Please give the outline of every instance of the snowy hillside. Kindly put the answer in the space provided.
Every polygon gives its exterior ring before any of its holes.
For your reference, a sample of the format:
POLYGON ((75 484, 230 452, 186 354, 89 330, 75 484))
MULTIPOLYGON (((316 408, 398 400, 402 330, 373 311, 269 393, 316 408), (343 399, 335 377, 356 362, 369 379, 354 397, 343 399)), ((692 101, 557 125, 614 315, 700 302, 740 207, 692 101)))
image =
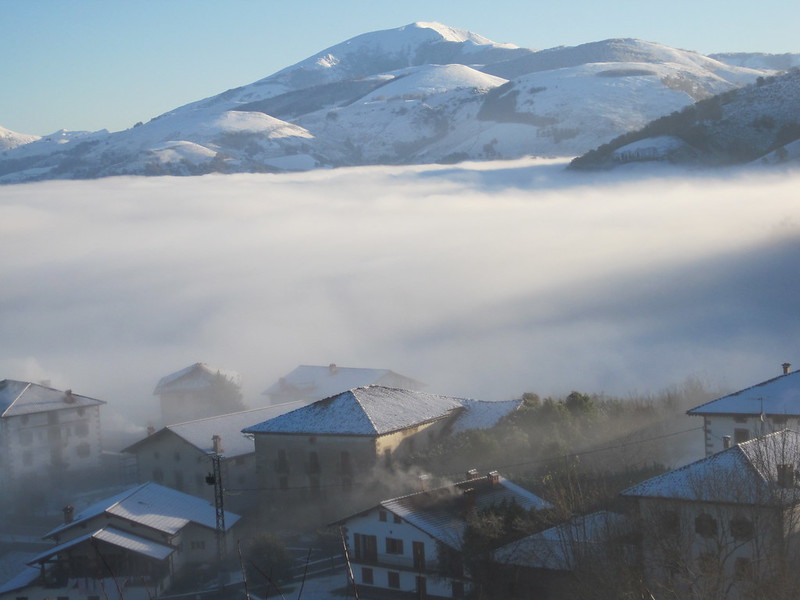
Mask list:
POLYGON ((736 66, 694 53, 634 39, 620 39, 538 51, 493 42, 478 35, 436 23, 416 23, 404 27, 364 34, 322 51, 259 81, 180 107, 126 131, 71 134, 64 132, 0 153, 0 183, 57 178, 86 178, 125 174, 163 174, 188 175, 212 172, 250 172, 295 170, 366 164, 405 164, 538 156, 575 156, 699 100, 752 82, 774 72, 770 69, 736 66))
POLYGON ((38 139, 38 136, 18 133, 0 126, 0 151, 7 150, 32 142, 38 139))
POLYGON ((573 166, 579 168, 606 167, 624 163, 658 160, 679 163, 707 165, 722 165, 754 162, 775 163, 798 160, 797 143, 800 138, 800 71, 795 70, 779 76, 760 78, 755 84, 720 94, 677 112, 653 121, 638 131, 627 133, 573 161, 573 166))

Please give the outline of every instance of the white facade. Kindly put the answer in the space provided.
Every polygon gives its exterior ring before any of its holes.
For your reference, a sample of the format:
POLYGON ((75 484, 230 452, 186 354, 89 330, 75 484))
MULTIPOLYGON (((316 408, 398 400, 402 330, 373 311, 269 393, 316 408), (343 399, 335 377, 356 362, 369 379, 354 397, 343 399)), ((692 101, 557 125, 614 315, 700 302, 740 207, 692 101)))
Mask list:
POLYGON ((100 467, 102 444, 100 417, 100 408, 105 402, 76 394, 70 390, 62 391, 34 383, 4 379, 0 384, 0 485, 11 487, 53 477, 96 470, 100 467))
POLYGON ((376 588, 397 592, 415 593, 419 596, 462 597, 465 592, 466 580, 441 576, 439 550, 441 546, 433 537, 383 507, 377 507, 361 515, 348 519, 344 530, 355 582, 359 587, 376 588))

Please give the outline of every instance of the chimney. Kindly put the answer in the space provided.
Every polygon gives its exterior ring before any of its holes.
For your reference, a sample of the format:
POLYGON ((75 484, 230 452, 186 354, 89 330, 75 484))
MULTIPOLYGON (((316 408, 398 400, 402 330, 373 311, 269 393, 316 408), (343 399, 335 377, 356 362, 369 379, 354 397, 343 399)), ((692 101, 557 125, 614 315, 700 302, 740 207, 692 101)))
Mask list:
POLYGON ((337 365, 334 363, 330 363, 328 367, 329 369, 329 373, 332 375, 336 373, 337 371, 337 365))
POLYGON ((65 402, 69 404, 75 403, 75 399, 71 389, 67 389, 65 392, 65 402))
POLYGON ((74 508, 70 505, 65 505, 62 510, 64 515, 64 524, 68 524, 72 522, 74 517, 74 508))
POLYGON ((149 425, 148 425, 146 430, 147 434, 148 437, 154 434, 156 430, 155 431, 155 427, 151 424, 149 425))
POLYGON ((473 480, 478 478, 479 474, 478 470, 473 468, 467 471, 466 472, 466 480, 473 480))
POLYGON ((731 446, 731 437, 730 435, 726 435, 722 437, 723 444, 723 448, 728 450, 731 446))
POLYGON ((791 363, 786 362, 782 364, 782 366, 783 374, 786 375, 790 373, 791 367, 791 363))
POLYGON ((212 437, 212 448, 214 453, 219 454, 223 453, 223 449, 221 441, 221 436, 214 434, 212 437))
POLYGON ((490 484, 491 486, 495 486, 499 485, 499 480, 500 476, 498 471, 492 471, 487 474, 487 480, 490 484))

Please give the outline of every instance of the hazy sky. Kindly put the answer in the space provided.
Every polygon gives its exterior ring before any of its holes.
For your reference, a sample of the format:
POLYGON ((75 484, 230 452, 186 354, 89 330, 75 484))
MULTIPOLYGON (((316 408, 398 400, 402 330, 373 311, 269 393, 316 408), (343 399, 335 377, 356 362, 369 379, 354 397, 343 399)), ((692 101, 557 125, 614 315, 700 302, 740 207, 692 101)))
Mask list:
POLYGON ((777 0, 750 2, 675 0, 667 2, 573 0, 569 2, 521 2, 509 0, 485 0, 376 2, 364 0, 284 2, 243 0, 0 0, 0 126, 22 133, 44 135, 62 128, 72 130, 125 129, 176 107, 262 78, 328 47, 362 33, 401 26, 416 21, 438 21, 454 27, 471 30, 493 40, 538 49, 596 41, 613 37, 633 37, 706 53, 725 51, 800 52, 796 30, 800 17, 800 3, 777 0))
POLYGON ((799 366, 797 300, 800 296, 797 192, 800 174, 728 172, 687 177, 633 173, 564 173, 563 162, 523 161, 454 166, 353 168, 297 174, 104 179, 93 181, 56 181, 0 187, 0 372, 3 378, 52 381, 53 386, 109 401, 106 412, 132 414, 140 427, 158 414, 152 392, 159 378, 199 361, 241 373, 247 403, 263 401, 259 393, 300 363, 387 368, 428 383, 428 391, 488 399, 510 399, 530 390, 545 395, 579 391, 618 394, 657 392, 694 375, 716 387, 739 389, 778 375, 783 361, 799 366))

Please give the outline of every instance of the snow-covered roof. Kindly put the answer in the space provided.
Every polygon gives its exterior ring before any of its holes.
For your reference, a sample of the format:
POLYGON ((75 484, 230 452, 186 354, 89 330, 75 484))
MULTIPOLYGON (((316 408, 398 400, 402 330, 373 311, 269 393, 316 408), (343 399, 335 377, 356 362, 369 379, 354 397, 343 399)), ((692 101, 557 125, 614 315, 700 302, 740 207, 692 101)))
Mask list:
POLYGON ((571 570, 576 564, 576 551, 581 554, 590 553, 594 550, 602 551, 608 541, 617 538, 630 530, 631 525, 627 518, 623 515, 606 511, 600 511, 587 515, 579 516, 561 524, 510 543, 494 551, 494 560, 502 564, 554 570, 571 570))
POLYGON ((424 384, 390 370, 384 369, 341 367, 333 364, 327 366, 305 365, 299 366, 265 390, 262 394, 275 398, 303 399, 312 401, 327 398, 345 390, 371 385, 380 385, 408 389, 421 389, 424 384))
POLYGON ((753 386, 714 400, 687 411, 689 415, 735 414, 746 415, 754 415, 765 414, 769 416, 775 415, 800 416, 800 371, 795 371, 763 382, 753 386))
POLYGON ((355 388, 244 429, 246 433, 266 433, 330 435, 363 435, 368 436, 381 435, 445 417, 456 411, 463 410, 464 400, 456 398, 403 389, 375 386, 355 388))
POLYGON ((195 391, 205 389, 211 386, 218 375, 233 383, 240 386, 240 376, 237 372, 211 367, 204 363, 199 362, 161 378, 155 388, 153 394, 158 395, 168 392, 189 391, 195 391))
POLYGON ((504 417, 517 410, 522 404, 522 400, 494 401, 489 401, 466 399, 461 399, 462 403, 465 409, 458 417, 451 432, 456 433, 468 430, 489 428, 494 426, 504 417))
POLYGON ((380 507, 400 517, 438 541, 456 549, 461 547, 467 524, 467 516, 471 509, 482 510, 505 503, 515 503, 525 510, 539 510, 552 506, 535 494, 515 484, 496 473, 493 473, 482 477, 478 477, 433 490, 420 492, 380 502, 380 507))
POLYGON ((112 527, 105 527, 70 540, 64 543, 55 546, 35 556, 28 564, 32 565, 56 555, 65 550, 76 546, 90 539, 104 542, 129 551, 154 559, 163 560, 174 552, 174 548, 112 527))
POLYGON ((15 576, 8 580, 0 586, 0 595, 16 590, 22 589, 30 585, 40 577, 42 571, 37 567, 28 566, 21 569, 15 576))
POLYGON ((656 498, 740 504, 775 504, 794 503, 800 500, 800 489, 795 483, 800 484, 800 478, 795 477, 800 458, 800 436, 797 432, 787 429, 745 442, 674 470, 647 480, 623 491, 622 496, 656 498), (783 485, 779 484, 779 469, 788 469, 783 476, 789 479, 783 485))
MULTIPOLYGON (((206 500, 150 482, 129 489, 121 493, 93 504, 74 516, 71 522, 60 525, 45 534, 45 538, 54 537, 63 531, 87 522, 100 515, 107 514, 171 535, 176 533, 190 523, 195 523, 212 529, 216 527, 216 511, 206 500)), ((238 515, 225 511, 225 529, 229 529, 240 519, 238 515)))
POLYGON ((252 439, 242 433, 242 429, 278 416, 304 406, 303 402, 295 401, 239 412, 205 418, 167 426, 154 434, 143 439, 124 449, 125 452, 135 452, 152 441, 170 433, 178 436, 202 452, 209 453, 213 452, 212 437, 216 435, 220 436, 223 449, 221 454, 229 458, 254 453, 254 444, 252 439))
POLYGON ((71 390, 62 391, 41 385, 29 382, 6 379, 0 382, 0 417, 7 417, 79 407, 99 406, 106 403, 103 401, 72 393, 71 390))

